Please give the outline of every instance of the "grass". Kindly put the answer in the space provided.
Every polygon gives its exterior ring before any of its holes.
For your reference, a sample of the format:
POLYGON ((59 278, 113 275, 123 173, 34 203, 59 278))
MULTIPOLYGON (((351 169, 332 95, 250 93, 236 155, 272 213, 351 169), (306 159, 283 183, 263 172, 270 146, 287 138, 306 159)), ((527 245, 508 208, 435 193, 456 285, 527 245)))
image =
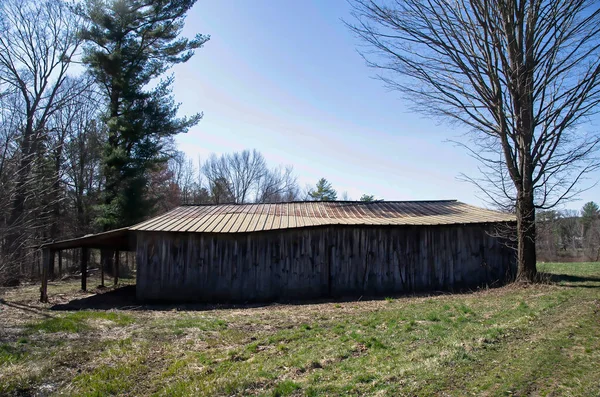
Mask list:
POLYGON ((133 323, 132 317, 126 314, 111 312, 83 311, 79 311, 59 317, 53 317, 40 321, 27 324, 26 329, 30 332, 36 332, 55 333, 60 332, 73 333, 77 333, 92 329, 90 320, 105 320, 117 326, 124 326, 133 323))
POLYGON ((20 346, 16 346, 8 344, 2 344, 0 347, 0 365, 6 365, 15 363, 22 359, 24 355, 24 349, 20 348, 20 346))
POLYGON ((393 297, 372 301, 273 306, 205 311, 85 311, 55 314, 51 319, 33 315, 25 320, 15 317, 13 326, 0 345, 0 394, 141 395, 229 395, 290 396, 374 395, 383 396, 410 395, 596 395, 600 387, 600 263, 540 264, 539 269, 550 274, 551 283, 528 286, 510 286, 475 293, 424 297, 393 297))

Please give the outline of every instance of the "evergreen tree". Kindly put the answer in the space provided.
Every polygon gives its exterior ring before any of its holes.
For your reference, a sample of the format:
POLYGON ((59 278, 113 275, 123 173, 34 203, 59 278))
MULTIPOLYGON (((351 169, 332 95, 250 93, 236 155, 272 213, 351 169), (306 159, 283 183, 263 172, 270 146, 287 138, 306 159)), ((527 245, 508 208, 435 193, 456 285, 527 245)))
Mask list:
POLYGON ((330 182, 328 182, 325 178, 321 178, 316 185, 316 189, 309 191, 309 195, 313 200, 318 201, 335 201, 337 198, 337 192, 333 188, 330 182))
POLYGON ((600 207, 594 202, 592 201, 585 204, 582 209, 581 214, 582 221, 583 227, 583 232, 584 236, 587 235, 588 230, 595 220, 597 220, 600 216, 600 207))
POLYGON ((365 202, 371 202, 375 201, 374 195, 371 195, 363 194, 360 198, 359 200, 365 202))
POLYGON ((197 0, 89 0, 79 10, 88 22, 82 36, 86 43, 84 61, 107 101, 106 124, 108 128, 108 137, 104 152, 103 171, 105 182, 104 196, 98 223, 106 230, 131 224, 141 220, 152 211, 154 204, 147 194, 150 175, 166 162, 165 146, 173 135, 185 132, 202 118, 201 113, 188 118, 177 118, 178 105, 173 102, 172 93, 173 76, 160 79, 169 68, 176 64, 185 62, 208 40, 208 36, 198 34, 192 39, 179 37, 187 12, 197 0), (147 85, 156 82, 156 86, 150 90, 147 85))

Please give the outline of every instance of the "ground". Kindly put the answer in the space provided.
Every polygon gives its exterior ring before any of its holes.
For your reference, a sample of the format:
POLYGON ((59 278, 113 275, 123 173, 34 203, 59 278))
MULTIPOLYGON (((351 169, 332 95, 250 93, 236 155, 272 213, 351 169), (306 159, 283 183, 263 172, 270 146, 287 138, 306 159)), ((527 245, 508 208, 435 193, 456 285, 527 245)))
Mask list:
POLYGON ((0 395, 228 395, 261 395, 272 396, 299 395, 367 395, 386 396, 409 395, 504 395, 587 396, 600 395, 600 263, 574 264, 540 264, 540 270, 553 274, 546 283, 532 286, 514 285, 459 294, 296 304, 273 304, 262 306, 137 306, 131 297, 132 286, 94 296, 77 290, 76 280, 49 284, 50 304, 38 304, 39 286, 23 286, 2 291, 0 309, 0 395))

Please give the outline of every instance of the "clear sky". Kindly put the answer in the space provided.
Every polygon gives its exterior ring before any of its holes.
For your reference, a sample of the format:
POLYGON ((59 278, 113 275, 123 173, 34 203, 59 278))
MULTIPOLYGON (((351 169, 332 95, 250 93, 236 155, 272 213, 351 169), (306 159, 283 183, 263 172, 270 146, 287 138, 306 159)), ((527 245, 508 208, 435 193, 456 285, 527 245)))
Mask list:
MULTIPOLYGON (((344 190, 355 200, 365 193, 387 200, 420 200, 453 198, 476 205, 484 205, 476 188, 456 178, 462 173, 477 176, 477 163, 463 150, 446 141, 465 132, 411 111, 409 103, 401 99, 400 94, 386 89, 356 51, 359 42, 340 21, 349 18, 349 7, 345 0, 207 0, 198 2, 189 14, 184 34, 191 36, 196 33, 210 34, 212 38, 188 63, 175 67, 175 98, 181 104, 181 115, 204 111, 204 119, 188 133, 177 138, 180 149, 193 158, 254 148, 261 151, 271 165, 293 165, 301 186, 315 183, 321 177, 328 179, 340 195, 344 190)), ((600 188, 596 187, 580 195, 580 201, 567 204, 568 208, 578 209, 588 200, 600 201, 600 188)))

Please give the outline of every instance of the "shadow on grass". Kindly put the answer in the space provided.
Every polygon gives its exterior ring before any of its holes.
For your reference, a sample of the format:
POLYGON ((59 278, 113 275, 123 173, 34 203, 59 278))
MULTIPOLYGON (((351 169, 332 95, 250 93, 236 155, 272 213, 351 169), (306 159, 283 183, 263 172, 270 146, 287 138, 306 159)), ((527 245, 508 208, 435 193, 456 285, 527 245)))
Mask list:
MULTIPOLYGON (((229 302, 185 302, 161 301, 139 302, 136 298, 136 285, 129 285, 111 289, 95 289, 96 294, 91 296, 72 300, 67 303, 53 305, 50 310, 60 311, 97 310, 144 310, 167 311, 173 310, 182 311, 207 311, 223 309, 233 309, 254 308, 283 305, 304 305, 328 303, 338 303, 368 301, 379 301, 393 299, 408 299, 418 297, 433 297, 443 295, 454 295, 471 294, 481 290, 480 288, 472 289, 464 289, 453 291, 423 291, 366 296, 348 296, 313 298, 297 299, 278 299, 267 301, 229 302)), ((496 289, 501 285, 494 285, 483 289, 496 289)))
POLYGON ((563 286, 579 288, 600 288, 600 277, 588 276, 579 276, 563 274, 549 274, 547 273, 543 276, 548 277, 550 282, 560 284, 563 286), (598 283, 598 285, 581 285, 581 283, 598 283), (565 285, 562 283, 569 283, 573 285, 565 285))
POLYGON ((33 313, 42 316, 50 318, 53 317, 48 314, 44 312, 42 308, 37 307, 23 304, 15 302, 10 302, 3 300, 5 299, 0 299, 0 304, 1 304, 17 309, 33 313))
POLYGON ((160 302, 142 303, 137 301, 136 296, 136 285, 125 286, 101 292, 91 296, 79 299, 75 299, 65 304, 57 304, 51 307, 50 310, 61 311, 72 311, 92 309, 99 310, 148 310, 167 311, 171 310, 192 311, 205 311, 230 308, 251 307, 261 307, 269 305, 273 303, 260 303, 252 304, 248 303, 238 304, 183 303, 165 302, 160 302))

